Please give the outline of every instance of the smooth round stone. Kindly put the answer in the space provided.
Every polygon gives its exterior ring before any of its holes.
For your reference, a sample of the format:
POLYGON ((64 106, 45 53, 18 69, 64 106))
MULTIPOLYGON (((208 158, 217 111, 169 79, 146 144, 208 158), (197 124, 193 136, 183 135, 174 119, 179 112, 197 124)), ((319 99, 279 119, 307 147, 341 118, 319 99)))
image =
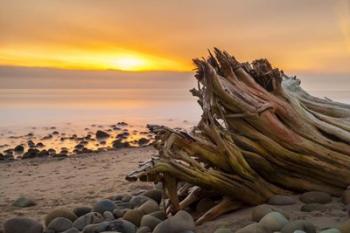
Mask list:
POLYGON ((305 203, 317 203, 324 204, 328 203, 332 201, 332 197, 328 193, 315 191, 310 191, 312 192, 307 192, 301 195, 299 200, 305 203))
POLYGON ((159 206, 157 202, 153 200, 149 200, 147 201, 137 208, 140 210, 145 214, 147 214, 157 211, 159 211, 159 206))
POLYGON ((157 218, 161 220, 165 220, 166 219, 166 215, 163 211, 159 210, 160 211, 156 211, 149 214, 149 215, 157 218))
POLYGON ((79 233, 81 232, 77 229, 75 228, 71 228, 67 230, 61 233, 79 233))
POLYGON ((106 231, 109 224, 109 222, 103 222, 95 224, 90 224, 84 227, 85 228, 81 231, 84 233, 97 233, 101 232, 106 231))
POLYGON ((153 189, 155 190, 149 190, 142 194, 142 195, 150 198, 157 202, 159 204, 161 202, 162 196, 162 192, 159 190, 153 189))
POLYGON ((55 232, 62 232, 67 230, 71 228, 72 228, 72 221, 66 218, 62 217, 57 217, 50 222, 48 226, 48 229, 53 230, 55 232))
POLYGON ((109 211, 105 211, 103 214, 104 219, 107 221, 111 221, 115 219, 113 213, 109 211))
POLYGON ((147 226, 141 226, 143 227, 139 227, 136 233, 149 233, 153 231, 147 226))
POLYGON ((350 219, 348 219, 348 220, 341 224, 340 225, 338 228, 342 233, 346 233, 350 232, 350 219))
POLYGON ((36 202, 30 198, 24 197, 22 196, 15 200, 15 201, 12 205, 16 207, 20 207, 22 208, 26 207, 35 206, 36 204, 36 202))
POLYGON ((123 216, 129 209, 114 209, 113 212, 113 216, 114 214, 115 218, 119 218, 123 216))
POLYGON ((253 223, 251 224, 246 226, 236 231, 235 233, 270 233, 268 232, 258 223, 253 223))
POLYGON ((252 221, 259 222, 263 217, 269 213, 274 211, 270 206, 264 205, 258 205, 260 206, 256 206, 252 211, 251 215, 252 221))
POLYGON ((108 211, 113 212, 113 211, 116 207, 116 206, 113 201, 106 199, 105 200, 101 200, 97 202, 96 203, 93 208, 93 211, 102 214, 106 211, 108 211))
POLYGON ((55 209, 48 214, 46 215, 45 220, 45 225, 48 226, 50 222, 54 219, 58 217, 63 217, 68 219, 72 221, 73 223, 77 218, 77 217, 74 213, 74 212, 67 208, 57 208, 59 209, 55 209))
POLYGON ((292 221, 287 224, 282 228, 281 233, 293 233, 297 230, 301 230, 307 233, 316 233, 316 227, 311 223, 307 221, 303 220, 295 220, 297 221, 292 221))
POLYGON ((144 215, 143 211, 142 211, 138 209, 133 209, 126 211, 127 212, 123 215, 123 219, 124 219, 130 222, 131 222, 137 226, 140 226, 140 223, 143 215, 144 215))
POLYGON ((157 225, 153 231, 153 233, 178 233, 186 231, 194 231, 195 229, 195 224, 191 215, 185 211, 181 210, 174 214, 176 215, 170 217, 164 221, 157 225))
POLYGON ((92 210, 92 208, 83 206, 79 207, 77 207, 73 209, 73 212, 79 217, 91 212, 92 210))
POLYGON ((95 224, 103 222, 104 218, 103 217, 100 213, 95 212, 91 212, 86 214, 82 216, 81 216, 73 222, 73 227, 78 228, 76 229, 81 230, 86 226, 90 224, 95 224))
POLYGON ((139 196, 134 196, 130 199, 129 203, 133 208, 141 206, 142 204, 149 200, 150 200, 150 198, 142 195, 137 195, 139 196))
POLYGON ((32 219, 19 217, 18 217, 7 220, 3 225, 4 233, 42 233, 43 231, 43 226, 38 222, 32 219))
POLYGON ((128 221, 122 219, 118 219, 109 223, 108 228, 107 226, 107 231, 116 231, 122 233, 136 233, 137 229, 136 225, 128 221))
POLYGON ((328 229, 318 232, 321 233, 341 233, 339 229, 333 228, 329 229, 328 229))
POLYGON ((268 201, 268 204, 275 205, 292 205, 296 203, 296 201, 292 198, 294 197, 283 195, 276 195, 272 196, 268 201))
POLYGON ((301 207, 301 211, 306 212, 321 211, 325 210, 328 208, 322 204, 316 203, 308 203, 310 204, 305 204, 302 206, 301 207))
POLYGON ((146 226, 150 228, 152 231, 159 223, 163 222, 161 220, 153 216, 149 215, 144 215, 141 220, 140 226, 143 227, 141 226, 146 226))
POLYGON ((345 191, 342 196, 342 200, 345 205, 349 205, 350 203, 350 189, 349 189, 345 190, 345 191))
POLYGON ((214 233, 232 233, 232 230, 228 228, 219 228, 215 230, 214 233))
POLYGON ((285 216, 278 212, 270 212, 262 218, 259 222, 260 225, 266 229, 272 232, 279 231, 287 224, 288 224, 288 221, 285 216))

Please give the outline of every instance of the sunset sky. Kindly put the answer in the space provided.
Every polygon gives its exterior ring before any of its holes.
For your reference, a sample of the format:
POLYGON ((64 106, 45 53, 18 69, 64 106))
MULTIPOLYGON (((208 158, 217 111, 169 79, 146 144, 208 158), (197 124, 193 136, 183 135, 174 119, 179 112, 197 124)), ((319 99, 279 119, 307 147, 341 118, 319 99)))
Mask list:
POLYGON ((239 1, 227 0, 145 0, 141 1, 119 0, 0 0, 0 65, 99 70, 110 69, 136 71, 144 70, 189 71, 193 68, 191 58, 206 55, 206 50, 215 46, 227 50, 243 61, 263 57, 270 59, 274 65, 291 72, 350 74, 350 0, 243 0, 239 1))

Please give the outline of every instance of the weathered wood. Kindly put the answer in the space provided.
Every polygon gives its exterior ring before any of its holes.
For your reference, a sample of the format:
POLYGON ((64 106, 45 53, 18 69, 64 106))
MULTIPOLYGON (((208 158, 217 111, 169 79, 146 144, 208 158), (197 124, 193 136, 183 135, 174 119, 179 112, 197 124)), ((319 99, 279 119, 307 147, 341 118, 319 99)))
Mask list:
MULTIPOLYGON (((203 111, 201 121, 191 132, 160 126, 150 127, 157 135, 156 147, 160 153, 144 167, 130 174, 128 180, 146 177, 150 180, 156 179, 166 183, 171 179, 171 184, 165 185, 175 211, 183 205, 168 191, 174 189, 174 183, 186 183, 217 192, 225 200, 229 199, 235 203, 241 203, 247 205, 255 205, 265 202, 271 195, 312 190, 324 191, 338 196, 350 183, 350 105, 311 96, 300 87, 300 81, 295 77, 289 77, 279 70, 273 68, 265 58, 250 63, 240 63, 226 52, 215 49, 215 56, 210 53, 208 59, 194 59, 197 69, 195 76, 198 81, 198 88, 190 90, 197 99, 203 111)), ((207 213, 198 219, 200 223, 221 213, 224 201, 219 203, 214 213, 207 213)))

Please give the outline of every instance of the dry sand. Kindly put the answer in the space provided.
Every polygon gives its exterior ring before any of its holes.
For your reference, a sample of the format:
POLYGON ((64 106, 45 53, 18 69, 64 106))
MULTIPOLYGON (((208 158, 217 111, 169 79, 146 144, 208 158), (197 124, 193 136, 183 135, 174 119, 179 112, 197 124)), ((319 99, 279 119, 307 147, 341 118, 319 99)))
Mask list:
MULTIPOLYGON (((0 226, 7 219, 16 216, 24 216, 33 218, 42 221, 44 216, 52 209, 59 206, 73 207, 83 205, 91 206, 98 199, 105 198, 118 193, 130 193, 152 188, 152 184, 136 182, 132 183, 125 181, 124 177, 133 169, 136 168, 139 162, 147 160, 156 151, 151 147, 143 147, 145 148, 127 149, 123 149, 116 151, 103 152, 96 154, 86 154, 61 160, 53 159, 36 159, 22 160, 6 163, 0 163, 0 206, 1 210, 0 217, 0 226), (12 206, 12 202, 22 195, 33 198, 37 202, 36 206, 24 208, 17 208, 12 206)), ((289 215, 291 220, 304 219, 313 223, 320 229, 337 226, 349 218, 344 210, 344 206, 338 198, 333 198, 332 203, 327 204, 328 208, 327 210, 308 213, 299 211, 302 204, 298 199, 298 195, 293 197, 297 200, 297 204, 288 206, 274 206, 275 209, 285 212, 289 215)), ((226 226, 234 230, 238 229, 250 223, 252 207, 243 209, 221 217, 214 221, 205 223, 197 228, 197 233, 211 233, 220 227, 226 226)))

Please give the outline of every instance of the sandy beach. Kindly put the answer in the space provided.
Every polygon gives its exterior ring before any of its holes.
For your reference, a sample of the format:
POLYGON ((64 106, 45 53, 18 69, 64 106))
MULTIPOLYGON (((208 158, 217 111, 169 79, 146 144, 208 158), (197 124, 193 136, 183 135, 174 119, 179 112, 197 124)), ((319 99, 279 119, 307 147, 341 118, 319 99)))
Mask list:
POLYGON ((88 154, 79 155, 63 159, 43 158, 38 158, 26 160, 21 160, 4 163, 0 163, 0 226, 7 219, 17 216, 30 216, 40 221, 42 221, 45 214, 54 208, 60 206, 74 207, 84 205, 92 206, 96 200, 105 198, 118 193, 130 193, 151 188, 152 184, 136 182, 132 183, 128 182, 124 178, 132 169, 136 168, 139 162, 148 159, 156 151, 151 147, 145 147, 143 148, 121 149, 120 150, 88 154), (35 206, 24 208, 13 207, 12 204, 21 195, 32 198, 37 204, 35 206))

